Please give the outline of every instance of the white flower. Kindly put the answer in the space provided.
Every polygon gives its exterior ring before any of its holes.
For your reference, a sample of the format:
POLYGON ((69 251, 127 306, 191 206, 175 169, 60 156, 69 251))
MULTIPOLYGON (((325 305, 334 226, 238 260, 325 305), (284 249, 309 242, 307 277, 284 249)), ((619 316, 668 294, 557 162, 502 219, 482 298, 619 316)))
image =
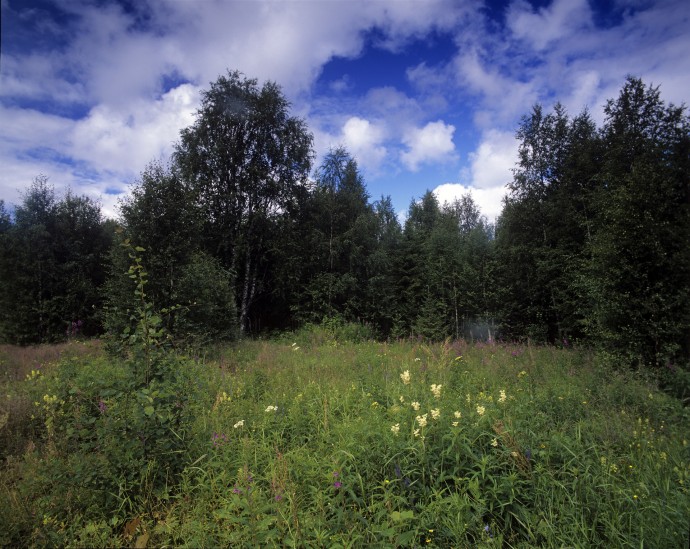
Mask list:
POLYGON ((272 412, 276 412, 278 409, 278 407, 273 405, 269 405, 265 410, 266 413, 272 412))
POLYGON ((476 408, 476 411, 478 415, 483 416, 485 412, 485 407, 480 405, 479 404, 476 408))
POLYGON ((455 411, 454 414, 453 414, 456 419, 460 419, 462 416, 461 412, 459 411, 455 411))
POLYGON ((415 401, 411 403, 411 408, 412 406, 413 410, 418 411, 420 408, 420 403, 416 401, 415 401))
POLYGON ((239 420, 238 422, 234 424, 233 428, 236 429, 244 426, 244 424, 245 420, 239 420))
POLYGON ((420 433, 420 429, 415 429, 414 432, 414 436, 417 437, 418 437, 420 433))
POLYGON ((452 425, 455 427, 456 427, 460 424, 459 423, 458 421, 454 421, 453 423, 452 421, 452 425))
POLYGON ((440 416, 441 414, 440 409, 433 409, 430 411, 432 418, 432 419, 437 420, 440 416))
POLYGON ((497 447, 498 445, 498 441, 495 437, 492 442, 491 441, 491 445, 494 447, 497 447))
POLYGON ((391 431, 395 434, 397 435, 399 433, 400 427, 399 423, 391 426, 391 431))
POLYGON ((406 385, 410 383, 410 378, 411 378, 409 370, 405 370, 404 372, 400 374, 400 377, 404 385, 405 384, 406 385))
POLYGON ((441 395, 442 385, 440 384, 432 384, 431 387, 431 392, 433 393, 434 397, 438 399, 441 395))
POLYGON ((500 396, 498 400, 499 403, 503 403, 506 402, 507 399, 506 392, 505 390, 500 390, 500 396))
POLYGON ((402 403, 404 403, 404 397, 402 395, 399 397, 399 401, 402 403))
POLYGON ((415 419, 417 423, 418 423, 420 427, 425 427, 427 424, 427 415, 429 414, 425 414, 421 416, 417 416, 415 419))

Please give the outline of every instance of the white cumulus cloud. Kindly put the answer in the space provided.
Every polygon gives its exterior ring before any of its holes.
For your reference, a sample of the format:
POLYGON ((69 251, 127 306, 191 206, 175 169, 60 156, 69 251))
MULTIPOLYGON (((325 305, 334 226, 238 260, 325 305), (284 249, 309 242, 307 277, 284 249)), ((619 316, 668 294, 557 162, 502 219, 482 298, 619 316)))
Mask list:
POLYGON ((403 140, 408 149, 401 154, 401 159, 404 165, 412 171, 418 170, 421 164, 432 162, 444 162, 456 160, 455 147, 452 139, 456 127, 439 120, 434 122, 430 122, 423 127, 408 131, 403 140))
POLYGON ((342 130, 342 139, 343 143, 356 160, 361 167, 372 172, 376 172, 385 158, 387 153, 386 147, 382 145, 384 138, 384 133, 382 129, 368 120, 354 116, 348 119, 345 123, 342 130))

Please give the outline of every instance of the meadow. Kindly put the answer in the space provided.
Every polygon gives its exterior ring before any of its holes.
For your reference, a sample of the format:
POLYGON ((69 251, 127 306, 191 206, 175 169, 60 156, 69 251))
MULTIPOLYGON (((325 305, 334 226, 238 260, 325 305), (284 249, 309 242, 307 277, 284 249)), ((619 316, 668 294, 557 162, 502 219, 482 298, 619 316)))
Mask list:
POLYGON ((186 356, 169 351, 114 359, 95 340, 32 348, 0 347, 3 403, 0 407, 0 446, 3 460, 0 487, 0 546, 130 547, 648 547, 688 547, 690 507, 690 413, 681 401, 658 390, 653 379, 640 373, 615 371, 602 357, 585 349, 457 341, 429 345, 420 341, 374 342, 360 337, 356 330, 311 327, 272 339, 247 341, 186 356))

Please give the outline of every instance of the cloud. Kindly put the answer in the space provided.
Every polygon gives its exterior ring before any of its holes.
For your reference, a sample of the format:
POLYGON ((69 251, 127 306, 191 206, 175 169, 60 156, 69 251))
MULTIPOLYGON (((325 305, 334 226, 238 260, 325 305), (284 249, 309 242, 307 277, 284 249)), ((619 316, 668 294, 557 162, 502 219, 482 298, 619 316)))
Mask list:
POLYGON ((490 223, 494 223, 502 211, 503 199, 505 195, 506 191, 504 187, 499 187, 487 189, 477 189, 470 186, 457 183, 446 183, 436 187, 433 192, 441 204, 446 202, 451 203, 455 200, 467 194, 471 196, 480 211, 487 219, 490 223))
POLYGON ((503 186, 512 179, 511 169, 516 165, 518 143, 512 132, 503 132, 495 130, 490 130, 484 134, 476 151, 469 155, 470 161, 471 185, 476 188, 483 189, 490 189, 503 186))
POLYGON ((587 0, 554 0, 550 6, 541 9, 534 13, 531 6, 528 2, 521 0, 510 5, 507 16, 508 25, 514 36, 525 41, 536 50, 543 50, 556 40, 560 40, 592 27, 592 14, 587 0))
POLYGON ((464 182, 456 183, 445 183, 436 187, 434 192, 441 203, 445 201, 451 202, 465 194, 470 193, 482 212, 491 222, 495 221, 502 209, 502 200, 507 191, 506 184, 512 180, 512 174, 511 169, 515 167, 518 143, 512 133, 493 130, 484 134, 477 149, 469 155, 470 161, 469 168, 464 171, 461 178, 464 182))
POLYGON ((368 120, 357 117, 351 117, 345 123, 342 130, 342 141, 361 167, 372 172, 376 172, 385 158, 387 153, 386 147, 382 145, 384 134, 381 128, 372 123, 368 120))
POLYGON ((422 128, 416 128, 409 131, 403 140, 408 150, 401 153, 401 161, 410 171, 417 171, 421 164, 432 162, 446 162, 456 160, 455 147, 452 139, 456 128, 439 120, 427 124, 422 128))
POLYGON ((127 109, 121 110, 105 105, 94 107, 86 118, 77 122, 72 133, 73 148, 70 152, 75 159, 86 161, 106 171, 132 173, 137 173, 143 169, 148 162, 157 158, 166 157, 171 153, 181 129, 192 124, 194 120, 194 112, 198 104, 198 90, 190 84, 183 84, 167 92, 159 99, 152 102, 141 100, 130 104, 127 109))

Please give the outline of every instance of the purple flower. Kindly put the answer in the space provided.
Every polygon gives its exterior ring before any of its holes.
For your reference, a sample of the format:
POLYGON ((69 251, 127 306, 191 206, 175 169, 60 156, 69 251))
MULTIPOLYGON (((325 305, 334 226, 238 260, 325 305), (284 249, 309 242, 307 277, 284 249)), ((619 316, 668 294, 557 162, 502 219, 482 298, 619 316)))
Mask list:
POLYGON ((105 413, 105 412, 107 409, 107 407, 105 403, 102 399, 100 399, 98 405, 99 410, 101 414, 105 413))
POLYGON ((332 485, 337 489, 338 489, 342 487, 342 483, 338 481, 337 481, 332 485))

